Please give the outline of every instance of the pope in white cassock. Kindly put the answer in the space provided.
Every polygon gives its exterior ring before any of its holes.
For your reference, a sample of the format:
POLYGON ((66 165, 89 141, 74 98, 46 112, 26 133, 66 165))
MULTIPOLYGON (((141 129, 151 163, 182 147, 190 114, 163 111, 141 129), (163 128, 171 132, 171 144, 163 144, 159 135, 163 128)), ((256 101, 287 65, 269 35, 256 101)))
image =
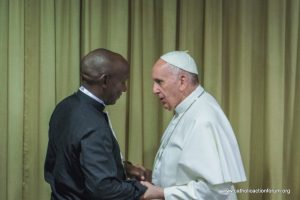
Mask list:
POLYGON ((215 99, 199 85, 197 67, 195 62, 191 56, 186 52, 182 51, 174 51, 161 56, 154 66, 152 72, 152 77, 154 81, 153 90, 154 94, 158 96, 165 109, 174 111, 174 116, 164 133, 162 137, 160 146, 155 159, 152 175, 152 181, 154 186, 146 181, 141 183, 149 188, 142 198, 147 199, 190 200, 237 199, 234 189, 234 183, 246 181, 245 173, 240 154, 238 145, 234 133, 228 120, 221 108, 215 99))

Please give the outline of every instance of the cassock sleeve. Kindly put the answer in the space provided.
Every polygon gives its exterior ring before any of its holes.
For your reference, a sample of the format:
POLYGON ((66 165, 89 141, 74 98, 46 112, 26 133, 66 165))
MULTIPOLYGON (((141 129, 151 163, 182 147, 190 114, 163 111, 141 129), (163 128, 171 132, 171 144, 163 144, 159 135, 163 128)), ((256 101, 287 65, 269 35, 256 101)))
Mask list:
POLYGON ((229 126, 214 122, 202 122, 197 124, 196 120, 189 130, 188 135, 184 144, 178 164, 177 183, 179 184, 176 186, 165 188, 164 192, 166 200, 175 199, 225 199, 232 195, 231 199, 235 199, 235 193, 230 192, 233 188, 233 183, 240 182, 245 180, 244 170, 242 165, 239 151, 237 143, 231 127, 229 126))
POLYGON ((138 181, 134 180, 124 180, 118 179, 117 170, 117 166, 113 151, 114 146, 110 131, 103 129, 100 134, 99 131, 94 131, 88 134, 81 142, 81 148, 80 163, 84 173, 85 177, 85 183, 90 199, 113 200, 117 199, 120 200, 136 200, 145 192, 146 188, 139 183, 138 181))
POLYGON ((44 167, 44 177, 47 182, 51 184, 55 183, 54 182, 54 178, 53 175, 52 175, 55 163, 55 155, 52 144, 51 146, 49 141, 48 145, 44 167))

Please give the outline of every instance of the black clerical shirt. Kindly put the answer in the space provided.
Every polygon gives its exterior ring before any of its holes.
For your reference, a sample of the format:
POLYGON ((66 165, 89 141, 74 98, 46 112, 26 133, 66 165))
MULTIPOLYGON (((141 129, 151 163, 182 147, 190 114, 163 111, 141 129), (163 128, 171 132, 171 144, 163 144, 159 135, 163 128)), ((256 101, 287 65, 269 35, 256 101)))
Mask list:
POLYGON ((147 189, 135 180, 126 180, 120 154, 119 146, 110 128, 105 115, 103 112, 104 106, 80 91, 68 97, 57 105, 51 117, 49 125, 49 139, 47 153, 45 163, 45 180, 50 184, 52 192, 51 199, 58 200, 64 200, 68 199, 77 200, 137 200, 147 189))

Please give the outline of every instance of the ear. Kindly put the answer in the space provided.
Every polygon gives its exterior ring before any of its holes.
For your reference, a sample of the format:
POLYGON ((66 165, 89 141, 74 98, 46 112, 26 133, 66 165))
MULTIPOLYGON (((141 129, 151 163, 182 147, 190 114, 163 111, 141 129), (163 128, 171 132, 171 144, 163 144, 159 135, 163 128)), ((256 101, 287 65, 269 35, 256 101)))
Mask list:
POLYGON ((184 74, 181 74, 179 78, 180 85, 179 88, 180 91, 184 91, 186 88, 188 83, 188 79, 187 81, 188 77, 184 74))
POLYGON ((102 87, 107 88, 108 87, 109 79, 109 75, 105 74, 102 74, 100 78, 99 79, 100 84, 101 82, 102 87))

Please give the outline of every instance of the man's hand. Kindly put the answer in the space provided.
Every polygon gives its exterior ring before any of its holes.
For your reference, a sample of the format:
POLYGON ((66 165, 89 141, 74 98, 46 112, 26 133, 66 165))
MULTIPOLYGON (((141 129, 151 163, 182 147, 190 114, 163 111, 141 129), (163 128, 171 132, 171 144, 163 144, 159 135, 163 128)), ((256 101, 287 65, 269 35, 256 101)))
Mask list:
POLYGON ((151 199, 162 200, 164 199, 164 193, 163 188, 161 188, 157 186, 155 186, 148 182, 142 181, 141 180, 141 184, 147 187, 147 190, 146 191, 140 199, 141 200, 147 200, 151 199))
POLYGON ((140 181, 146 181, 151 182, 152 180, 152 171, 143 167, 143 166, 138 165, 134 165, 131 163, 127 161, 124 161, 124 165, 126 172, 128 178, 134 178, 140 181))

